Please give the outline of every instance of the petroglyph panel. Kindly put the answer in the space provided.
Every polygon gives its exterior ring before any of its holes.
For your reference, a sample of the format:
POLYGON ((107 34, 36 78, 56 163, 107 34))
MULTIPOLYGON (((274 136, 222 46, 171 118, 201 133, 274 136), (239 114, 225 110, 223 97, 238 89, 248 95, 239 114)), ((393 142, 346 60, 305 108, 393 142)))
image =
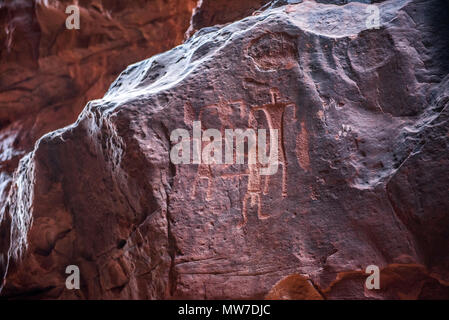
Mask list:
MULTIPOLYGON (((288 196, 287 181, 287 175, 288 161, 285 150, 284 125, 285 121, 296 122, 296 105, 289 101, 281 99, 278 89, 270 89, 271 102, 265 105, 253 107, 251 110, 251 114, 248 125, 254 129, 265 128, 269 130, 278 130, 278 163, 281 167, 281 178, 280 185, 273 186, 281 190, 283 199, 288 196), (291 117, 287 120, 285 119, 288 110, 291 117)), ((249 165, 248 188, 243 200, 242 211, 243 220, 239 227, 240 228, 245 226, 248 220, 248 199, 251 207, 257 206, 257 214, 259 219, 263 220, 271 217, 269 213, 265 213, 263 209, 262 198, 269 193, 269 189, 273 178, 269 175, 262 176, 260 172, 262 165, 258 162, 254 165, 249 165)), ((267 150, 271 150, 271 146, 267 146, 267 150)))
MULTIPOLYGON (((245 152, 245 164, 236 164, 236 140, 233 145, 234 164, 197 164, 197 172, 190 191, 190 199, 192 200, 199 196, 198 191, 200 185, 205 187, 204 201, 209 202, 213 201, 217 179, 235 179, 245 186, 246 190, 241 199, 242 220, 237 227, 242 228, 247 224, 249 208, 256 208, 259 220, 270 218, 269 212, 263 212, 263 197, 269 194, 271 188, 281 191, 282 198, 288 197, 287 183, 287 172, 288 162, 285 150, 283 133, 284 129, 284 122, 293 123, 297 122, 296 115, 296 105, 288 100, 281 99, 279 90, 273 88, 264 94, 269 100, 266 104, 253 107, 248 107, 244 101, 226 101, 220 100, 217 104, 206 105, 195 111, 189 103, 184 104, 184 118, 187 125, 192 125, 194 121, 201 121, 202 130, 211 129, 216 129, 220 131, 224 142, 226 129, 251 129, 256 132, 260 129, 265 129, 267 137, 266 149, 269 156, 271 150, 270 135, 270 130, 277 130, 277 160, 279 169, 274 178, 269 175, 262 175, 261 170, 269 165, 262 165, 259 160, 254 164, 248 164, 248 154, 245 152), (238 128, 232 119, 245 120, 246 125, 238 128)), ((202 148, 209 143, 201 141, 202 148)), ((256 148, 256 154, 260 151, 256 148)))

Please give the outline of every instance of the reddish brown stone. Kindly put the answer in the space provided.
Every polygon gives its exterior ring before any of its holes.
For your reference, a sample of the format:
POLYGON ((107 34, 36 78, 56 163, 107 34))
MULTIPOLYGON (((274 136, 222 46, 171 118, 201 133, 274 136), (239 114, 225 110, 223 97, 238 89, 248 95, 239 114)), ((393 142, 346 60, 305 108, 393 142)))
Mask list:
POLYGON ((447 206, 447 149, 449 138, 447 116, 448 93, 447 8, 438 1, 382 1, 382 28, 366 30, 366 4, 328 5, 311 1, 273 8, 220 28, 203 28, 181 46, 128 67, 112 85, 104 98, 88 103, 75 124, 43 136, 30 154, 21 159, 0 217, 0 269, 7 278, 2 293, 3 297, 150 299, 198 298, 203 299, 258 299, 266 297, 295 298, 315 296, 317 291, 328 299, 406 299, 447 298, 447 206), (274 176, 261 176, 258 165, 175 165, 170 162, 170 132, 181 127, 191 133, 194 121, 201 121, 203 129, 279 129, 279 170, 274 176), (368 290, 362 287, 367 275, 362 270, 373 264, 382 268, 382 291, 368 290), (74 263, 81 270, 81 291, 66 290, 64 268, 74 263))
POLYGON ((147 1, 107 1, 93 0, 79 1, 81 28, 77 30, 67 30, 64 23, 68 16, 64 9, 74 1, 64 0, 37 1, 33 0, 9 0, 0 4, 0 107, 0 203, 3 203, 9 188, 9 182, 20 158, 33 149, 34 144, 42 135, 74 122, 84 106, 88 101, 102 97, 110 84, 126 66, 155 54, 169 49, 181 43, 189 24, 192 11, 197 0, 147 1))
POLYGON ((314 287, 310 280, 300 275, 290 275, 278 282, 270 291, 266 297, 267 300, 323 300, 323 298, 319 291, 314 287))
POLYGON ((449 299, 449 282, 444 281, 435 274, 431 274, 425 266, 414 264, 393 264, 385 267, 380 273, 380 290, 366 290, 365 285, 367 274, 363 271, 340 272, 330 286, 322 291, 326 299, 396 299, 405 300, 428 299, 449 299))
POLYGON ((269 0, 247 0, 243 1, 215 0, 199 0, 197 6, 194 10, 191 22, 191 25, 186 35, 189 37, 202 28, 217 25, 221 25, 239 20, 250 15, 271 1, 269 0))

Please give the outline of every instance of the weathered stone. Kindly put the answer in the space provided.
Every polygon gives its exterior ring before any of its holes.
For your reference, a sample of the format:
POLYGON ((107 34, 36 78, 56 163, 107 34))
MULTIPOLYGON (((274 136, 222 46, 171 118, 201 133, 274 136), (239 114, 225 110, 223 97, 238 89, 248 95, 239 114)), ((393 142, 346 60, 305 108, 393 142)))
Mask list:
POLYGON ((21 160, 3 211, 0 224, 2 272, 9 263, 3 295, 9 297, 34 294, 43 298, 168 298, 241 299, 310 297, 331 299, 350 298, 448 298, 447 209, 448 91, 448 9, 444 1, 400 0, 380 3, 381 29, 366 29, 366 4, 355 3, 339 6, 311 2, 275 7, 226 26, 202 29, 180 47, 127 67, 102 99, 89 102, 75 124, 41 137, 33 151, 21 160), (201 121, 202 129, 279 129, 279 171, 273 176, 260 176, 260 166, 171 164, 171 131, 181 128, 192 132, 194 121, 201 121), (384 287, 379 292, 364 289, 365 267, 374 264, 382 269, 384 287), (81 267, 82 285, 81 291, 66 291, 64 268, 72 263, 81 267))
POLYGON ((200 0, 193 13, 190 27, 186 34, 189 37, 199 30, 203 28, 217 25, 221 25, 239 20, 250 15, 271 1, 269 0, 248 0, 244 1, 214 0, 200 0))
POLYGON ((110 84, 126 66, 160 52, 165 51, 182 42, 189 23, 195 0, 149 1, 110 1, 88 0, 79 2, 80 14, 80 30, 66 30, 65 21, 69 15, 65 13, 67 6, 72 5, 74 1, 62 0, 8 0, 0 3, 0 108, 0 204, 4 203, 9 188, 12 175, 22 157, 33 149, 35 142, 44 134, 73 123, 87 102, 102 97, 110 84))

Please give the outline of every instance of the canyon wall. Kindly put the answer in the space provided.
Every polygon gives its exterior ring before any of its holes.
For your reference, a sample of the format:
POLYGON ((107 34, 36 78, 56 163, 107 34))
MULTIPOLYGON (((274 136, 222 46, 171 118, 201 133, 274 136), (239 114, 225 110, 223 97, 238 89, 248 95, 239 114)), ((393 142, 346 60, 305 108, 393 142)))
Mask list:
POLYGON ((65 11, 72 1, 8 0, 0 4, 0 79, 0 203, 4 201, 12 174, 21 158, 33 148, 34 144, 42 135, 70 124, 74 122, 88 101, 102 97, 111 83, 127 65, 167 50, 183 42, 185 31, 189 28, 192 11, 196 4, 196 0, 162 1, 158 0, 128 1, 99 1, 95 0, 79 1, 81 26, 79 30, 67 30, 65 23, 68 16, 65 11))
MULTIPOLYGON (((387 299, 449 298, 448 142, 449 67, 448 62, 449 9, 446 1, 399 0, 377 3, 381 16, 379 28, 367 27, 367 4, 359 2, 338 5, 308 1, 276 1, 258 10, 258 1, 242 9, 243 16, 232 14, 215 19, 211 2, 171 4, 167 18, 152 18, 128 7, 123 9, 123 26, 108 21, 108 10, 119 10, 120 6, 107 8, 90 3, 91 9, 82 11, 87 21, 101 15, 107 25, 100 37, 87 28, 85 42, 74 36, 70 52, 59 52, 70 38, 65 32, 38 43, 31 33, 6 53, 2 52, 2 69, 15 64, 3 64, 4 54, 24 68, 2 74, 1 86, 2 144, 4 191, 0 221, 0 275, 4 279, 1 294, 4 298, 108 299, 387 299), (278 171, 272 175, 262 175, 260 164, 173 164, 169 155, 176 142, 170 137, 175 129, 184 129, 191 134, 198 120, 202 130, 215 129, 225 137, 225 129, 278 129, 278 171), (381 267, 381 290, 367 290, 364 286, 368 264, 381 267), (80 266, 81 290, 67 290, 65 268, 69 265, 80 266), (127 60, 149 58, 126 67, 101 99, 98 95, 127 60), (45 132, 70 124, 86 101, 92 97, 73 124, 47 134, 34 143, 45 132), (188 39, 181 45, 156 56, 151 55, 181 42, 186 31, 188 39), (151 32, 165 38, 164 32, 173 34, 172 41, 163 43, 151 32), (64 59, 82 59, 88 66, 81 69, 79 62, 72 64, 64 59), (35 100, 28 109, 22 99, 35 100), (72 74, 60 79, 57 72, 72 74), (44 64, 51 51, 51 65, 44 64)), ((39 7, 45 2, 36 2, 26 18, 25 28, 39 23, 39 7)), ((46 9, 58 5, 45 3, 46 9)))

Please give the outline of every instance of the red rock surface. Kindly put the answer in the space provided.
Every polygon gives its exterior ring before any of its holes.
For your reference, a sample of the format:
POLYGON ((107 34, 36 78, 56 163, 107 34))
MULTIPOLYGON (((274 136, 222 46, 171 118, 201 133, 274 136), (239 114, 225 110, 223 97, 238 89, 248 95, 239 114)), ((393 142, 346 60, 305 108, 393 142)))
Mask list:
POLYGON ((365 288, 365 282, 367 278, 367 274, 363 271, 348 271, 339 273, 331 284, 326 288, 320 288, 315 286, 312 281, 304 276, 297 274, 287 276, 274 285, 266 297, 266 299, 273 300, 311 300, 334 299, 398 299, 405 300, 428 299, 445 299, 449 298, 449 283, 440 279, 434 274, 430 274, 424 266, 413 264, 390 264, 380 271, 380 290, 369 290, 365 288))
POLYGON ((215 0, 200 0, 197 5, 193 13, 190 27, 187 33, 187 37, 189 37, 202 28, 217 25, 221 25, 236 21, 251 15, 256 11, 260 9, 270 2, 269 0, 247 0, 243 1, 215 0))
POLYGON ((3 297, 72 298, 170 299, 174 298, 225 299, 269 298, 388 299, 449 298, 448 285, 448 139, 448 7, 441 1, 402 0, 381 2, 382 28, 366 30, 366 4, 355 3, 339 6, 309 2, 274 7, 230 25, 200 30, 182 46, 127 67, 103 98, 90 102, 73 125, 45 135, 21 161, 0 216, 0 270, 4 276, 3 297), (246 165, 174 165, 169 160, 171 131, 182 128, 192 131, 193 121, 201 121, 203 129, 271 128, 280 130, 279 169, 274 176, 260 176, 260 168, 246 165), (381 291, 364 289, 365 267, 374 264, 381 268, 381 291), (74 264, 81 268, 81 290, 66 290, 64 267, 74 264))
POLYGON ((0 203, 3 202, 12 173, 16 169, 19 159, 32 150, 34 143, 44 134, 65 126, 74 122, 84 106, 90 100, 102 97, 111 83, 127 65, 141 60, 157 53, 165 51, 181 43, 189 24, 193 8, 196 4, 195 0, 152 1, 148 0, 134 1, 97 0, 79 1, 81 26, 79 30, 68 30, 65 26, 67 15, 64 10, 74 1, 47 0, 43 1, 27 0, 8 0, 0 3, 0 110, 0 171, 0 203))

